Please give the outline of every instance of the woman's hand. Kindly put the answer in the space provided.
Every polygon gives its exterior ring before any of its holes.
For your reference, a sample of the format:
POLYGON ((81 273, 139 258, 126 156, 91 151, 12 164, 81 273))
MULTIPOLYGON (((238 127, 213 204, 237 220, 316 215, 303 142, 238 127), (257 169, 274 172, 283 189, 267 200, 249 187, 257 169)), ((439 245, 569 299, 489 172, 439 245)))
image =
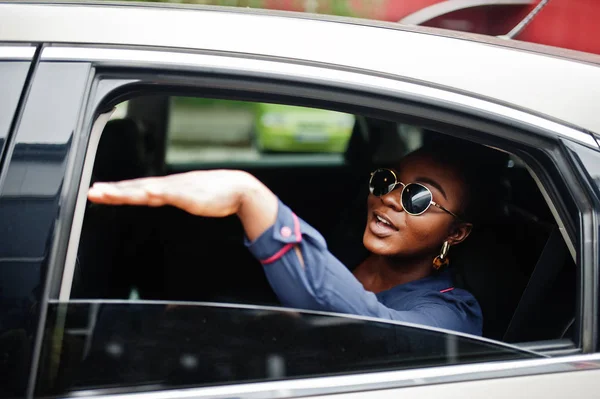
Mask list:
POLYGON ((114 205, 134 205, 154 207, 168 205, 174 206, 194 215, 212 217, 221 217, 237 214, 240 218, 249 239, 253 240, 274 223, 277 212, 277 198, 270 190, 247 172, 228 170, 215 170, 213 171, 197 171, 160 177, 143 178, 111 183, 96 183, 89 189, 88 198, 91 202, 114 205))

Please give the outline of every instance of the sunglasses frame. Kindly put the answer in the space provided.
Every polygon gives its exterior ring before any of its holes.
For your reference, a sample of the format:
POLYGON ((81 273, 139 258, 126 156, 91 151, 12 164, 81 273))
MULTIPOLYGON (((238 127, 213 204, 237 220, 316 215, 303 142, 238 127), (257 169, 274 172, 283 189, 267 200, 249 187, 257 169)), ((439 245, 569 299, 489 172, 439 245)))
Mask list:
POLYGON ((419 213, 414 213, 410 212, 405 209, 404 210, 406 213, 412 216, 417 216, 421 215, 427 211, 432 205, 436 207, 449 214, 458 220, 462 219, 459 216, 434 201, 433 200, 433 195, 430 189, 424 185, 420 183, 411 183, 405 184, 400 182, 394 170, 386 168, 379 168, 371 173, 369 181, 369 189, 372 195, 373 193, 372 180, 374 175, 379 171, 385 171, 390 172, 393 176, 395 181, 392 185, 392 189, 386 193, 376 197, 381 197, 390 193, 395 190, 398 185, 402 185, 402 190, 400 194, 400 200, 402 204, 402 197, 404 193, 406 187, 410 185, 416 185, 424 188, 429 194, 431 199, 425 210, 419 213))

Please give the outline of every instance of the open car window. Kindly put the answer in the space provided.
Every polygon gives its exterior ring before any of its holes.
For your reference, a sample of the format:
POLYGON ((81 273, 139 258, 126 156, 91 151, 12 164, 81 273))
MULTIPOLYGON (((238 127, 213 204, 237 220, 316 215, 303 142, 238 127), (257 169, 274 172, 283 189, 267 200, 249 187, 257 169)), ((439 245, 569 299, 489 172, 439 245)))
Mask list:
MULTIPOLYGON (((81 201, 83 221, 76 249, 71 286, 51 303, 37 391, 42 395, 58 395, 87 390, 145 390, 322 376, 530 358, 538 355, 502 343, 566 341, 560 348, 569 354, 578 349, 576 324, 577 270, 546 201, 525 163, 516 155, 490 148, 499 171, 498 193, 489 203, 486 222, 451 253, 454 285, 470 292, 477 300, 483 312, 483 339, 431 328, 349 316, 317 314, 283 309, 258 262, 244 244, 244 232, 237 217, 215 218, 196 217, 173 207, 114 207, 81 201), (549 264, 556 273, 545 275, 545 284, 529 284, 549 247, 558 249, 549 264)), ((121 104, 98 138, 98 147, 90 159, 91 181, 110 181, 212 168, 238 168, 253 174, 273 191, 286 205, 323 235, 332 254, 346 266, 362 256, 369 174, 374 168, 397 163, 405 154, 449 135, 409 120, 375 117, 293 105, 166 96, 130 98, 125 106, 121 104), (240 125, 237 140, 223 134, 226 123, 240 125), (266 142, 280 135, 293 139, 280 148, 266 142), (262 145, 257 142, 260 123, 271 126, 262 145), (344 138, 335 146, 323 139, 335 136, 344 138), (315 140, 296 140, 305 133, 315 140), (289 119, 294 129, 283 129, 289 119), (312 125, 305 121, 322 119, 312 125)))
POLYGON ((274 381, 284 379, 323 376, 509 360, 532 359, 539 356, 516 348, 466 336, 412 326, 349 317, 261 307, 242 307, 207 304, 175 304, 140 302, 77 301, 73 303, 54 303, 50 305, 44 340, 49 344, 41 359, 41 370, 36 391, 38 396, 58 396, 93 390, 97 395, 104 392, 135 391, 207 386, 237 382, 274 381))

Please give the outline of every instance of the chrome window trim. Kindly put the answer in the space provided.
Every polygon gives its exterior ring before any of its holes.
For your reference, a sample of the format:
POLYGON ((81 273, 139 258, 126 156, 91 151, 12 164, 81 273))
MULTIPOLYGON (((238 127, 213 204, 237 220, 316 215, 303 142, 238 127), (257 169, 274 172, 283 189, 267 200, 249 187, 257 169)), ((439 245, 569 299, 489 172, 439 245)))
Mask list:
POLYGON ((598 144, 589 133, 503 105, 457 93, 440 89, 373 75, 368 71, 361 73, 291 63, 215 55, 185 53, 169 51, 82 47, 57 47, 46 47, 42 54, 42 61, 92 61, 97 63, 124 64, 134 63, 145 67, 156 66, 201 69, 230 73, 255 74, 261 76, 280 77, 288 80, 297 77, 330 86, 361 88, 362 92, 368 89, 375 93, 429 100, 451 108, 458 108, 463 111, 470 109, 485 113, 489 116, 498 116, 545 130, 598 149, 598 144))
POLYGON ((62 277, 59 295, 59 300, 67 300, 70 295, 76 266, 77 256, 87 200, 87 193, 91 180, 94 162, 102 131, 116 108, 111 110, 98 116, 93 125, 87 147, 85 159, 79 185, 73 218, 69 235, 67 250, 62 277))
POLYGON ((31 46, 6 46, 0 44, 0 60, 7 60, 28 61, 32 60, 35 53, 35 47, 31 46))
POLYGON ((200 388, 174 389, 159 391, 160 387, 152 386, 153 392, 111 394, 98 390, 79 390, 74 396, 92 396, 101 395, 101 399, 163 399, 220 398, 230 397, 254 399, 263 398, 298 397, 313 395, 334 394, 420 386, 512 377, 584 370, 598 370, 600 366, 600 354, 593 355, 579 355, 560 358, 555 358, 458 365, 450 367, 436 367, 406 370, 363 373, 339 376, 316 377, 268 382, 247 383, 200 388))

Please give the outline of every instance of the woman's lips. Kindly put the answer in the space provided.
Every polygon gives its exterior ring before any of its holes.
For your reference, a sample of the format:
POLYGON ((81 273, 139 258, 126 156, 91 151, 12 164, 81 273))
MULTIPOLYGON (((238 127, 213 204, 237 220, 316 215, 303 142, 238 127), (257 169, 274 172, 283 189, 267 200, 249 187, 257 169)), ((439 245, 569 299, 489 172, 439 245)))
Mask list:
POLYGON ((381 222, 381 223, 390 225, 393 229, 398 230, 398 229, 392 221, 385 213, 378 211, 373 211, 373 216, 381 222))
POLYGON ((372 233, 376 236, 381 238, 389 236, 399 230, 396 227, 392 225, 388 218, 383 215, 374 212, 373 216, 369 222, 369 228, 372 233))

